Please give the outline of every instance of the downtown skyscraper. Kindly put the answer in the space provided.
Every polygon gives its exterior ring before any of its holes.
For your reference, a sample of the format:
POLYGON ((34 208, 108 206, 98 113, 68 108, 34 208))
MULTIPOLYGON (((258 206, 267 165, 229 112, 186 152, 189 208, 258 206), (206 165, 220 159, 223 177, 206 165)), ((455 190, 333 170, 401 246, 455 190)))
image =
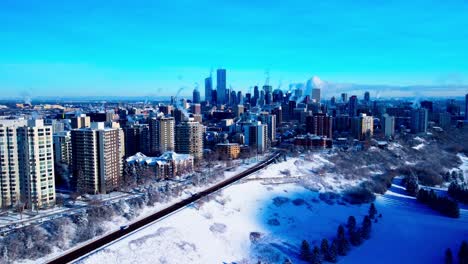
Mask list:
POLYGON ((212 79, 211 74, 209 77, 205 78, 205 101, 211 103, 212 101, 213 86, 212 85, 212 79))
POLYGON ((224 69, 218 69, 217 72, 217 98, 218 104, 225 104, 226 102, 226 70, 224 69))

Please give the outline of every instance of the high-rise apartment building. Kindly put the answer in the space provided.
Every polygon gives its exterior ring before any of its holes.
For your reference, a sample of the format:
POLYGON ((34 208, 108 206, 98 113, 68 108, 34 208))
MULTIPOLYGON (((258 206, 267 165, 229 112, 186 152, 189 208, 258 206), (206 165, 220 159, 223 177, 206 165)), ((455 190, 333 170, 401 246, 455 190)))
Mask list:
POLYGON ((79 115, 79 116, 71 118, 71 125, 72 129, 75 129, 89 127, 92 119, 84 114, 79 115))
POLYGON ((466 94, 465 97, 465 120, 468 120, 468 94, 466 94))
POLYGON ((226 70, 224 69, 218 69, 217 72, 217 100, 218 104, 225 104, 226 102, 226 70))
POLYGON ((153 118, 149 120, 150 144, 150 152, 154 154, 163 153, 167 151, 174 151, 175 147, 175 142, 174 138, 175 130, 175 119, 172 117, 160 117, 158 118, 153 118))
POLYGON ((370 101, 370 94, 367 90, 364 94, 364 101, 367 105, 370 101))
POLYGON ((261 124, 261 122, 257 122, 244 126, 244 134, 245 144, 250 146, 259 153, 261 153, 265 152, 270 145, 269 143, 268 130, 268 126, 265 124, 261 124))
POLYGON ((43 120, 38 119, 36 120, 28 120, 28 126, 18 127, 17 131, 18 145, 18 155, 20 183, 20 190, 21 200, 26 203, 27 208, 36 209, 49 207, 55 205, 55 178, 53 148, 53 132, 52 126, 45 126, 43 120))
POLYGON ((150 139, 149 128, 147 124, 134 124, 123 129, 125 136, 125 156, 128 157, 133 155, 139 152, 146 154, 150 153, 149 146, 150 148, 150 139))
POLYGON ((72 161, 71 137, 71 132, 69 131, 61 131, 63 132, 54 133, 53 136, 54 157, 54 161, 56 165, 63 165, 70 166, 72 161))
POLYGON ((333 118, 323 113, 316 113, 314 114, 306 117, 306 132, 309 133, 319 136, 323 136, 328 138, 332 138, 333 129, 332 128, 333 122, 333 118))
POLYGON ((4 124, 0 122, 0 208, 4 208, 13 206, 20 200, 20 184, 19 167, 18 152, 17 131, 17 127, 11 124, 4 124))
POLYGON ((203 157, 203 142, 204 126, 198 122, 194 121, 192 118, 187 121, 182 122, 176 126, 175 133, 175 139, 176 137, 175 146, 175 153, 191 154, 197 161, 203 157))
POLYGON ((103 194, 108 193, 119 188, 121 182, 123 166, 124 148, 124 137, 123 131, 119 128, 112 128, 106 127, 102 121, 96 123, 92 123, 90 128, 84 128, 72 130, 72 158, 73 174, 77 179, 77 190, 82 193, 91 193, 95 194, 99 193, 103 194))
POLYGON ((391 138, 394 136, 395 132, 395 117, 387 114, 384 114, 383 116, 382 125, 382 129, 385 137, 387 138, 391 138))
POLYGON ((357 96, 355 95, 354 95, 350 97, 349 101, 349 105, 348 109, 349 111, 349 116, 353 117, 357 116, 357 112, 358 104, 357 96))
POLYGON ((352 134, 356 139, 361 140, 367 139, 373 136, 373 118, 372 116, 368 116, 365 114, 360 114, 360 116, 354 117, 351 121, 351 128, 352 134))
POLYGON ((259 120, 263 123, 261 124, 266 124, 268 129, 267 134, 268 137, 270 142, 275 142, 276 140, 276 115, 272 114, 267 113, 269 112, 264 112, 259 115, 259 120))
POLYGON ((424 133, 427 131, 428 121, 428 110, 424 108, 421 108, 417 109, 413 109, 411 112, 411 121, 410 126, 412 134, 413 133, 424 133))

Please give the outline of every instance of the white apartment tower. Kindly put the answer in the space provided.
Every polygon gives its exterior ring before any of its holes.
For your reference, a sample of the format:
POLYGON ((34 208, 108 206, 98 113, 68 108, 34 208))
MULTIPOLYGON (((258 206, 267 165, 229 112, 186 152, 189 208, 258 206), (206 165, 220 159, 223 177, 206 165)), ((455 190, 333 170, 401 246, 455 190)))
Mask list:
POLYGON ((20 200, 20 186, 19 169, 18 154, 17 131, 16 126, 5 126, 0 123, 0 208, 4 208, 13 206, 20 200))
POLYGON ((38 209, 53 206, 55 203, 55 183, 53 145, 53 130, 52 126, 45 126, 43 120, 29 120, 27 126, 18 127, 17 132, 18 153, 20 185, 20 190, 21 200, 26 203, 26 208, 38 209))

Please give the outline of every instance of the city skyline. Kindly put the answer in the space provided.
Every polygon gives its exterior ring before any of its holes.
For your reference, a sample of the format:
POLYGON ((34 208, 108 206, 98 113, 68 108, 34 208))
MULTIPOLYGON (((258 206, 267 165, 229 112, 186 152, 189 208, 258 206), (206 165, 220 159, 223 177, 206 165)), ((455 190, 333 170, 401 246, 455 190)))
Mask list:
POLYGON ((0 24, 4 26, 0 47, 4 54, 0 59, 0 86, 3 92, 3 98, 53 96, 173 96, 180 87, 187 87, 184 96, 189 96, 196 84, 204 94, 204 80, 213 70, 213 88, 216 88, 216 68, 227 69, 226 85, 245 92, 255 85, 263 85, 269 72, 270 84, 275 88, 281 85, 286 90, 291 83, 305 82, 316 75, 335 86, 348 86, 382 85, 370 93, 392 91, 397 96, 408 96, 406 86, 413 86, 410 95, 417 95, 426 87, 433 87, 433 96, 448 95, 443 89, 449 85, 454 93, 461 94, 467 90, 468 64, 468 53, 465 48, 468 44, 468 36, 462 32, 468 25, 464 16, 468 10, 466 1, 453 1, 448 4, 438 0, 429 5, 422 1, 388 3, 365 1, 346 3, 341 1, 310 3, 304 0, 286 4, 262 2, 212 3, 208 1, 169 3, 161 0, 157 3, 141 2, 134 4, 119 2, 111 10, 92 2, 83 2, 78 5, 54 1, 38 4, 32 2, 22 3, 6 1, 0 4, 0 24), (387 87, 402 86, 401 94, 387 87))

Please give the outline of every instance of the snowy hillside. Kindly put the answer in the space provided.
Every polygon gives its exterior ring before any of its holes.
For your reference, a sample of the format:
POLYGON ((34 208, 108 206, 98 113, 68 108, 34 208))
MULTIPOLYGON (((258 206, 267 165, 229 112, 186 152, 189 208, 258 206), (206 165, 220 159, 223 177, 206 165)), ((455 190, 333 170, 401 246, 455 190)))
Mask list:
MULTIPOLYGON (((318 154, 310 161, 299 159, 290 159, 286 162, 273 165, 226 189, 207 200, 197 203, 128 236, 80 260, 82 263, 255 263, 259 260, 268 263, 282 263, 287 256, 295 263, 302 263, 298 258, 299 246, 302 240, 306 239, 313 245, 318 243, 323 238, 331 238, 335 235, 338 225, 344 223, 349 215, 355 215, 359 223, 367 212, 368 205, 351 205, 343 203, 340 199, 323 199, 315 189, 322 191, 339 190, 346 186, 359 184, 328 173, 319 173, 320 168, 329 162, 318 154), (316 184, 310 189, 311 183, 316 184)), ((406 196, 401 187, 395 185, 384 195, 378 196, 376 202, 377 210, 384 215, 378 224, 374 224, 371 239, 359 247, 352 249, 348 256, 339 258, 339 263, 441 263, 445 248, 450 247, 455 248, 462 239, 468 237, 468 210, 461 210, 461 217, 457 219, 446 218, 418 203, 411 197, 406 196)))

